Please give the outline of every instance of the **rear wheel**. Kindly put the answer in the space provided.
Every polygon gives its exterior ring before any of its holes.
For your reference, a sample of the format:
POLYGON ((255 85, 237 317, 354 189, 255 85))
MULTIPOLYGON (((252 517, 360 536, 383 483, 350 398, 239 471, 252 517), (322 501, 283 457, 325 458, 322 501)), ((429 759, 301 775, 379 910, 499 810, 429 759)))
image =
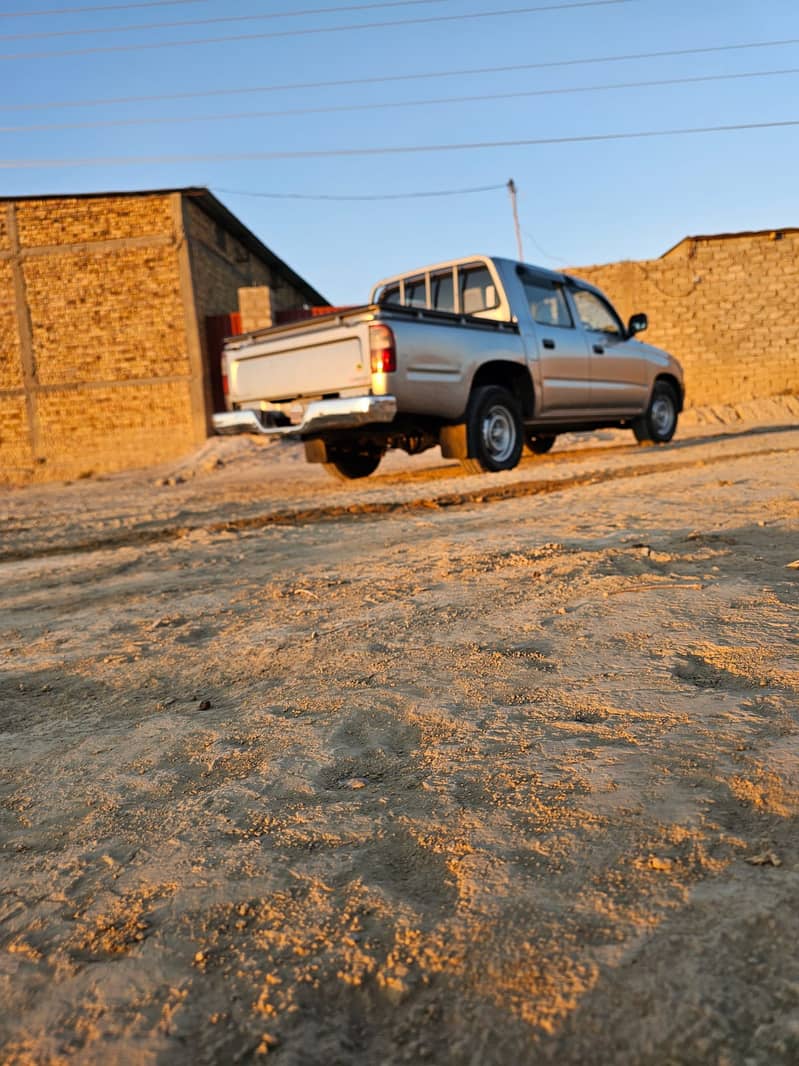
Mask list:
POLYGON ((498 386, 485 386, 474 389, 467 409, 466 424, 469 458, 462 460, 463 467, 470 473, 495 472, 514 468, 519 462, 523 445, 523 424, 519 406, 513 395, 507 390, 498 386))
POLYGON ((526 444, 529 450, 535 454, 540 455, 548 453, 552 448, 556 440, 556 435, 536 435, 529 432, 526 436, 526 444))
POLYGON ((654 386, 647 411, 631 425, 638 443, 667 443, 673 438, 677 425, 679 404, 674 389, 668 382, 658 381, 654 386))
POLYGON ((375 449, 361 450, 339 451, 332 454, 329 461, 323 464, 326 471, 337 480, 346 481, 368 477, 376 470, 385 452, 375 449))

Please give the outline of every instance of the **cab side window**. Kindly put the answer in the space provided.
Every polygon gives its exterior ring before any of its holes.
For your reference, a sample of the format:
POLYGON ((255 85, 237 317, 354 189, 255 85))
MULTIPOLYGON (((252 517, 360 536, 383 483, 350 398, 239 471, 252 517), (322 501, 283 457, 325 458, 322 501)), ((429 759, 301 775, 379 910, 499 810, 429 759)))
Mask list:
POLYGON ((617 316, 606 302, 593 293, 585 290, 573 290, 572 295, 583 327, 588 330, 613 335, 624 336, 624 330, 617 316))
POLYGON ((522 278, 525 293, 529 304, 531 316, 536 323, 564 328, 573 328, 574 323, 561 285, 546 278, 537 278, 527 275, 522 278))

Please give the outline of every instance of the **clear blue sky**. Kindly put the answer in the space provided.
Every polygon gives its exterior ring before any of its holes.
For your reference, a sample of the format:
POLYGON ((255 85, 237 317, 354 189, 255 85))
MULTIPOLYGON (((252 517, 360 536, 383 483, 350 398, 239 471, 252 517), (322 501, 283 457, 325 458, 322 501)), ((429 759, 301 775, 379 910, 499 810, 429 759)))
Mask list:
POLYGON ((536 0, 435 0, 387 6, 365 4, 363 9, 286 17, 285 12, 342 7, 348 0, 191 0, 77 13, 62 9, 119 4, 124 0, 0 0, 0 195, 63 193, 207 185, 271 248, 336 304, 362 300, 377 277, 426 263, 477 252, 516 256, 509 199, 504 189, 470 195, 380 202, 336 202, 265 199, 242 193, 362 196, 517 183, 526 260, 553 267, 657 256, 685 235, 798 225, 799 126, 690 136, 397 154, 246 160, 247 153, 293 152, 504 141, 799 120, 799 44, 398 81, 90 106, 52 106, 79 100, 202 92, 575 60, 799 39, 799 6, 795 0, 643 0, 577 7, 563 0, 537 0, 562 9, 502 15, 503 10, 534 6, 536 0), (41 53, 435 18, 482 12, 491 17, 137 50, 66 55, 41 53), (480 99, 492 94, 751 73, 758 77, 503 99, 480 99), (203 118, 193 123, 9 131, 7 127, 170 117, 203 118), (396 103, 459 96, 479 97, 467 102, 309 114, 286 114, 288 110, 396 103), (283 17, 109 33, 113 27, 276 14, 283 17), (210 120, 207 116, 274 110, 278 115, 210 120), (215 160, 158 161, 161 156, 219 155, 215 160), (105 160, 86 166, 40 163, 75 160, 105 160), (109 162, 147 156, 149 162, 109 162), (50 14, 12 17, 47 8, 50 14))

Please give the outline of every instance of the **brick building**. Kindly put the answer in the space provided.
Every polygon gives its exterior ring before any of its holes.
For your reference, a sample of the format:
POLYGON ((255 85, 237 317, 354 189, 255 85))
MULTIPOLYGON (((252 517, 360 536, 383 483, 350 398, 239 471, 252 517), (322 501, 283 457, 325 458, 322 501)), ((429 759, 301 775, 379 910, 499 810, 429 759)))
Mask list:
POLYGON ((190 450, 208 436, 211 412, 218 403, 218 351, 213 351, 230 313, 239 312, 241 329, 271 324, 274 314, 327 301, 265 246, 206 189, 188 188, 148 192, 0 199, 0 484, 66 478, 139 466, 172 458, 190 450))
POLYGON ((799 271, 799 229, 687 237, 656 260, 626 261, 599 266, 571 268, 569 272, 582 277, 606 291, 625 318, 640 310, 649 314, 650 328, 642 339, 667 349, 680 359, 686 372, 687 405, 732 404, 782 394, 799 394, 799 302, 796 295, 796 278, 799 271))

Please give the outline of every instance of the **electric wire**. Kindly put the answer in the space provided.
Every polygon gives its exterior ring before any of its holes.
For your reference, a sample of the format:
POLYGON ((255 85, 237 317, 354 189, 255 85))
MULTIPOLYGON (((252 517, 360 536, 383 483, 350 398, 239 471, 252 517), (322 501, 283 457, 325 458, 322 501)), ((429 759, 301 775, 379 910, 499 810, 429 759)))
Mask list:
POLYGON ((290 118, 309 115, 359 112, 469 103, 610 91, 620 91, 650 87, 665 87, 700 83, 794 75, 799 74, 799 68, 787 68, 778 70, 742 72, 732 74, 692 76, 683 78, 665 79, 519 91, 373 103, 302 108, 285 108, 277 110, 232 112, 189 116, 166 116, 57 123, 41 123, 10 125, 0 125, 0 134, 98 128, 133 127, 152 125, 178 125, 251 119, 290 118))
POLYGON ((651 130, 533 138, 437 144, 364 147, 332 149, 288 150, 266 152, 186 154, 123 157, 117 156, 89 158, 22 160, 0 160, 0 170, 49 169, 101 166, 123 166, 186 163, 224 163, 228 165, 232 162, 389 156, 473 151, 525 147, 539 147, 589 143, 597 143, 748 131, 799 128, 799 119, 651 130))
POLYGON ((45 9, 35 9, 24 11, 14 11, 0 12, 0 18, 20 18, 67 15, 100 12, 163 7, 205 3, 210 0, 141 0, 141 2, 114 4, 92 5, 45 9))
POLYGON ((506 189, 505 184, 464 188, 428 191, 420 191, 401 193, 350 195, 322 194, 278 193, 235 190, 212 186, 212 191, 226 195, 232 195, 256 198, 290 200, 352 202, 380 201, 425 198, 446 197, 491 192, 506 189))
POLYGON ((116 53, 229 43, 235 43, 306 36, 345 33, 411 26, 440 24, 482 19, 500 18, 515 15, 553 12, 598 7, 616 6, 642 2, 642 0, 569 0, 565 3, 541 5, 493 11, 474 12, 378 22, 352 24, 344 26, 308 28, 168 41, 135 43, 74 49, 0 54, 0 61, 9 61, 116 53))
POLYGON ((799 37, 780 40, 710 46, 695 48, 546 61, 532 63, 388 75, 323 81, 296 82, 261 86, 226 88, 174 93, 50 101, 22 104, 8 104, 0 101, 0 111, 11 112, 94 107, 139 103, 159 103, 169 101, 293 91, 297 90, 359 86, 400 82, 560 68, 597 64, 724 53, 732 51, 782 47, 799 45, 799 37))
POLYGON ((27 40, 70 37, 91 34, 124 34, 150 30, 228 23, 256 22, 285 18, 291 18, 389 8, 412 6, 427 6, 450 2, 450 0, 383 0, 383 2, 362 3, 326 8, 313 8, 290 11, 283 11, 241 16, 218 16, 208 18, 149 23, 122 26, 40 31, 14 34, 0 34, 0 41, 27 40))

